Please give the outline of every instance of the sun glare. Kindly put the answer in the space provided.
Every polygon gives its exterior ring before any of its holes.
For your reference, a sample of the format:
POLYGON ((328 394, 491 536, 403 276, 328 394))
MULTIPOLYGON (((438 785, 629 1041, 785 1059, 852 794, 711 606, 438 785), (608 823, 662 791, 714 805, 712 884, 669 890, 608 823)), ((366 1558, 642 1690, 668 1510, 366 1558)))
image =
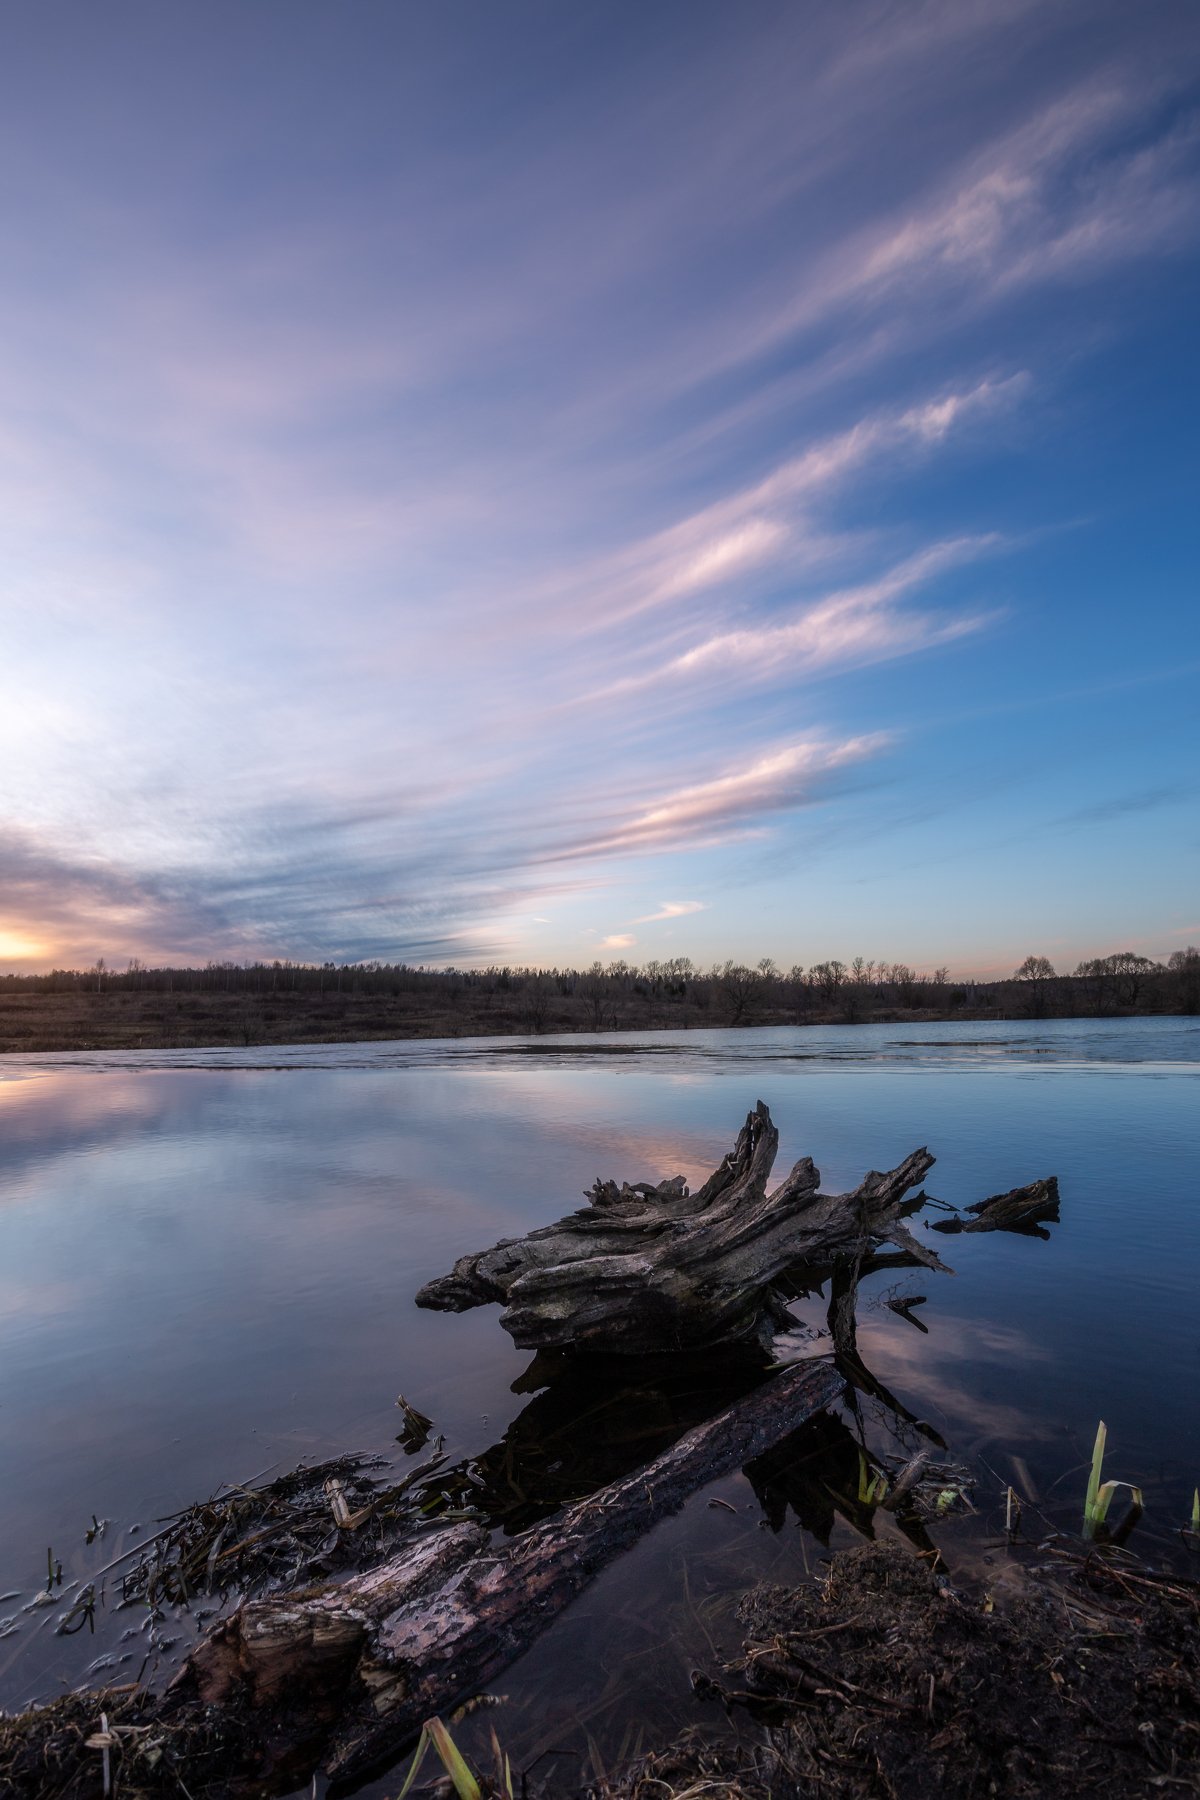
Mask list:
POLYGON ((0 961, 25 961, 42 958, 46 955, 47 947, 44 943, 31 937, 20 931, 0 927, 0 961))

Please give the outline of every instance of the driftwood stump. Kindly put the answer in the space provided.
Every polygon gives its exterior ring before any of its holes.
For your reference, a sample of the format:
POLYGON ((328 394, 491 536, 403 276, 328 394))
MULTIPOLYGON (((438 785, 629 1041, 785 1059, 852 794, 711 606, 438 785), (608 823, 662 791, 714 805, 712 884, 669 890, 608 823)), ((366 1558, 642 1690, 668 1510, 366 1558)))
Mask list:
POLYGON ((718 1169, 694 1195, 681 1175, 655 1185, 598 1180, 587 1195, 590 1205, 547 1227, 458 1260, 450 1274, 427 1283, 415 1296, 422 1307, 455 1312, 496 1301, 505 1308, 500 1321, 521 1348, 581 1350, 636 1355, 758 1340, 765 1345, 791 1318, 776 1282, 786 1269, 802 1262, 817 1281, 847 1259, 862 1261, 887 1242, 924 1267, 947 1267, 902 1224, 926 1197, 910 1194, 935 1161, 923 1147, 889 1173, 870 1172, 853 1193, 826 1196, 819 1191, 820 1174, 810 1158, 802 1158, 772 1193, 766 1191, 779 1140, 766 1106, 760 1101, 718 1169))

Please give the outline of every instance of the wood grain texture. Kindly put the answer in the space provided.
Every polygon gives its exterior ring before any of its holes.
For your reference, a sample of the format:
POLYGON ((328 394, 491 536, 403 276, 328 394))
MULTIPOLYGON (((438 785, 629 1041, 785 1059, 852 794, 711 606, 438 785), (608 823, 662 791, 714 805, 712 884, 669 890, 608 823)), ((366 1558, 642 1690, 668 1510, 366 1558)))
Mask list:
POLYGON ((656 1184, 597 1181, 587 1196, 590 1205, 549 1226, 459 1259, 450 1274, 425 1284, 415 1298, 424 1307, 455 1312, 493 1302, 504 1308, 500 1321, 520 1347, 638 1355, 756 1340, 766 1345, 789 1317, 775 1281, 790 1267, 802 1262, 818 1281, 842 1259, 864 1256, 888 1241, 930 1269, 946 1266, 901 1223, 924 1196, 906 1197, 932 1167, 934 1158, 922 1147, 891 1172, 871 1172, 853 1193, 827 1196, 819 1191, 820 1176, 810 1157, 799 1160, 779 1187, 766 1191, 778 1146, 778 1132, 761 1100, 742 1128, 734 1148, 694 1195, 681 1176, 656 1184))
POLYGON ((305 1594, 284 1594, 244 1605, 196 1647, 173 1687, 180 1702, 193 1696, 208 1705, 237 1703, 262 1719, 319 1704, 337 1717, 324 1763, 329 1775, 345 1782, 400 1751, 427 1718, 450 1709, 485 1685, 525 1650, 609 1563, 706 1484, 743 1465, 837 1400, 847 1383, 829 1361, 809 1361, 781 1369, 722 1413, 694 1428, 648 1465, 494 1550, 481 1526, 460 1523, 420 1538, 386 1563, 341 1585, 305 1594))

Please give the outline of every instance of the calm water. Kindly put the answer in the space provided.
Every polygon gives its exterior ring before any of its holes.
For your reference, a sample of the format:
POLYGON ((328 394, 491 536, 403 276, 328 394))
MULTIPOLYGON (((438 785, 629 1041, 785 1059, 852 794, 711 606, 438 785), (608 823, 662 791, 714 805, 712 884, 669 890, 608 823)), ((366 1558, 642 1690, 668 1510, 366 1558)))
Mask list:
MULTIPOLYGON (((1048 1173, 1060 1177, 1063 1219, 1048 1242, 999 1234, 933 1239, 957 1275, 905 1277, 902 1287, 927 1294, 923 1335, 867 1296, 860 1337, 874 1372, 980 1473, 980 1518, 946 1524, 947 1556, 980 1557, 1002 1482, 1019 1477, 1064 1528, 1076 1525, 1096 1420, 1109 1423, 1109 1473, 1144 1486, 1146 1553, 1171 1554, 1200 1474, 1200 1022, 1164 1020, 718 1032, 607 1038, 8 1058, 0 1066, 0 1636, 0 1706, 13 1707, 91 1678, 132 1679, 148 1650, 140 1617, 102 1610, 94 1635, 55 1636, 59 1608, 28 1612, 52 1546, 67 1585, 88 1576, 161 1518, 220 1485, 344 1450, 396 1450, 398 1390, 434 1417, 454 1456, 484 1453, 531 1401, 511 1388, 527 1364, 487 1309, 455 1317, 417 1311, 413 1291, 461 1254, 560 1215, 599 1174, 631 1179, 707 1175, 757 1098, 766 1099, 782 1135, 777 1174, 808 1152, 833 1192, 927 1143, 938 1157, 928 1191, 962 1205, 1048 1173), (111 1522, 101 1541, 84 1544, 93 1513, 111 1522)), ((563 1748, 608 1761, 649 1728, 696 1718, 686 1671, 733 1635, 729 1597, 760 1573, 794 1579, 825 1552, 795 1521, 771 1533, 742 1475, 715 1489, 737 1513, 695 1502, 620 1562, 501 1684, 514 1763, 563 1748)), ((185 1615, 161 1624, 160 1671, 196 1629, 185 1615)), ((823 1309, 803 1302, 796 1310, 816 1328, 823 1309)))

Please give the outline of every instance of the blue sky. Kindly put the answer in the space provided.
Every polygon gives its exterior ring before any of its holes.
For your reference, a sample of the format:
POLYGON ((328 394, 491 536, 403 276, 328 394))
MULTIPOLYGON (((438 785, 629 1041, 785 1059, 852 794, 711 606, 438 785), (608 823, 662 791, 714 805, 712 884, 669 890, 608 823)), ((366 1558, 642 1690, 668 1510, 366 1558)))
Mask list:
POLYGON ((878 958, 987 974, 1040 951, 1061 967, 1120 947, 1160 956, 1200 935, 1197 278, 1200 268, 1200 14, 1194 5, 1011 0, 938 4, 443 4, 47 4, 10 23, 0 75, 0 584, 0 967, 269 956, 438 962, 878 958))

